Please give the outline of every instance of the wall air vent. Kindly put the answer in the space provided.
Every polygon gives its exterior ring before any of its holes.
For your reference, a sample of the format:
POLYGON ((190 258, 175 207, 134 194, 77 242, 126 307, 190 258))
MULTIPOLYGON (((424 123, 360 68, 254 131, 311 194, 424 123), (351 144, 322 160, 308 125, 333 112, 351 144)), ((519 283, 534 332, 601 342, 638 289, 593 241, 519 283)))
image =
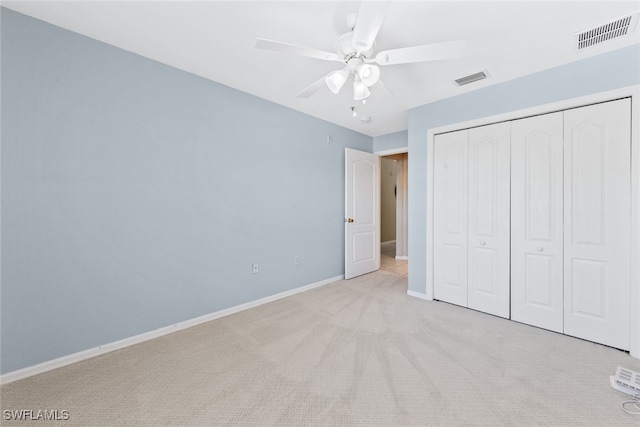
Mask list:
POLYGON ((634 31, 640 12, 637 12, 593 28, 579 33, 575 36, 577 50, 581 50, 601 43, 613 39, 629 35, 634 31))
POLYGON ((488 77, 488 73, 484 71, 483 71, 466 76, 465 76, 455 80, 455 83, 459 86, 465 85, 470 83, 484 79, 488 77))

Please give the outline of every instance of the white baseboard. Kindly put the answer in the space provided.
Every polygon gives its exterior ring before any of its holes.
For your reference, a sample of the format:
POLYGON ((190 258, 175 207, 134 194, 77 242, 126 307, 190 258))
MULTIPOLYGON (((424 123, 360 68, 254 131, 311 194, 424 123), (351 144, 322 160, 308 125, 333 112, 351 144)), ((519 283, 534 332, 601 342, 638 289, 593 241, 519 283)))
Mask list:
POLYGON ((396 256, 395 259, 400 260, 407 260, 408 262, 408 256, 396 256))
POLYGON ((222 310, 151 331, 82 351, 18 370, 10 372, 0 376, 0 384, 3 385, 35 375, 91 358, 179 331, 233 314, 271 302, 300 293, 344 279, 344 274, 283 292, 222 310))
POLYGON ((407 295, 413 297, 425 300, 428 300, 427 295, 423 293, 415 292, 417 291, 408 290, 407 293, 407 295))

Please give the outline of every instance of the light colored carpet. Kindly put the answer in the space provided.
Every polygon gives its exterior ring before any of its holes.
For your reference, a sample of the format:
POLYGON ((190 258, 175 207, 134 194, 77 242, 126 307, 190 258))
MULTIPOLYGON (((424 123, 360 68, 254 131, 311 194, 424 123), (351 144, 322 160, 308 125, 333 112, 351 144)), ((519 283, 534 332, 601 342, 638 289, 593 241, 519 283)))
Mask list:
MULTIPOLYGON (((620 351, 444 303, 422 301, 407 296, 406 263, 386 259, 388 269, 347 281, 341 281, 112 353, 3 386, 1 409, 53 409, 69 411, 70 420, 44 423, 63 426, 221 426, 228 425, 255 426, 321 425, 368 426, 420 425, 425 426, 545 426, 640 426, 640 417, 624 413, 619 406, 626 396, 609 387, 609 377, 619 365, 640 372, 640 361, 620 351)), ((2 421, 2 425, 44 425, 40 422, 2 421)))

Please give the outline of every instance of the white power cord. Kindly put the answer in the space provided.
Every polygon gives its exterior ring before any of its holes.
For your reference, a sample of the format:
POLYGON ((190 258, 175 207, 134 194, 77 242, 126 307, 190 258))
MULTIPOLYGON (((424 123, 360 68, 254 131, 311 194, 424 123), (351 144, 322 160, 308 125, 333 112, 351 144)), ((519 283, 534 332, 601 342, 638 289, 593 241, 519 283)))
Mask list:
POLYGON ((640 394, 634 396, 632 396, 632 400, 628 400, 621 403, 621 408, 627 413, 634 415, 640 415, 640 394), (630 404, 632 409, 629 409, 630 404))

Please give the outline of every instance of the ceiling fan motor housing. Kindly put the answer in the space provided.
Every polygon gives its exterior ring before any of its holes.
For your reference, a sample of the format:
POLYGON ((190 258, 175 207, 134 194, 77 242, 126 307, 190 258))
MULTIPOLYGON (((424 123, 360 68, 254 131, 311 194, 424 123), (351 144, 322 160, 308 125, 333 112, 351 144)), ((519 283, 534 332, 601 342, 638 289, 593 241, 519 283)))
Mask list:
MULTIPOLYGON (((345 59, 346 63, 352 57, 356 56, 357 52, 353 45, 353 31, 343 34, 338 40, 336 44, 336 51, 339 56, 345 59)), ((364 58, 371 57, 375 47, 375 42, 370 49, 366 51, 361 52, 361 54, 364 58)))

